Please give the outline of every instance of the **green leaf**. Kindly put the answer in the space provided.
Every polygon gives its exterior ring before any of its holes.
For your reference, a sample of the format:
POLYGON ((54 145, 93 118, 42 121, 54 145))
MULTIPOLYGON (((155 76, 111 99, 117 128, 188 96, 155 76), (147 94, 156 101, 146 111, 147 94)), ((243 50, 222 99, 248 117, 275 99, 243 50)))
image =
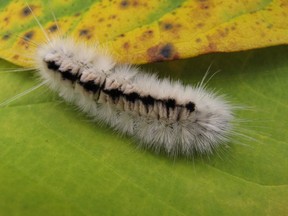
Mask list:
MULTIPOLYGON (((137 142, 127 137, 121 137, 107 127, 92 122, 72 106, 62 102, 59 97, 43 87, 0 109, 0 215, 181 215, 288 215, 288 167, 287 100, 288 96, 287 85, 288 74, 287 47, 273 47, 259 50, 225 54, 212 54, 185 60, 146 65, 145 68, 160 71, 160 76, 170 76, 174 79, 184 80, 188 84, 194 84, 201 80, 209 65, 213 62, 211 72, 221 70, 209 83, 209 88, 214 88, 227 95, 234 104, 246 106, 246 109, 236 112, 240 123, 236 131, 252 138, 237 135, 230 141, 230 150, 222 150, 209 158, 173 159, 147 151, 141 150, 136 147, 137 142)), ((10 73, 1 73, 0 86, 0 101, 7 99, 39 83, 32 72, 10 73)), ((4 61, 0 61, 0 68, 16 67, 4 61)))

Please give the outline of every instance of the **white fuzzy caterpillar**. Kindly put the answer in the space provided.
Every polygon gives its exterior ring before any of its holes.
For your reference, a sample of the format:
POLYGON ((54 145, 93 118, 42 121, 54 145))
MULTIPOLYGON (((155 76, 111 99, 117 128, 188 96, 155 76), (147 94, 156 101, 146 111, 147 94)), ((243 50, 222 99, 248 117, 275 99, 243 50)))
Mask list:
POLYGON ((205 154, 210 153, 220 145, 227 141, 232 128, 231 123, 233 116, 230 105, 223 98, 205 90, 202 85, 195 87, 185 86, 178 82, 172 82, 167 79, 158 79, 155 75, 145 74, 136 67, 129 65, 118 64, 105 52, 98 47, 90 48, 86 44, 78 43, 71 39, 54 38, 45 44, 39 46, 35 58, 35 65, 42 79, 56 92, 67 101, 74 103, 85 112, 96 120, 105 122, 121 133, 130 135, 137 138, 139 145, 158 151, 164 151, 170 155, 191 155, 195 153, 205 154))
POLYGON ((46 83, 63 98, 67 101, 75 104, 83 111, 96 120, 104 122, 121 133, 130 135, 136 138, 139 145, 157 151, 163 151, 170 155, 182 155, 205 154, 210 153, 220 145, 225 143, 233 132, 232 127, 233 114, 231 105, 220 96, 206 90, 202 83, 196 87, 185 86, 179 82, 172 82, 167 79, 158 79, 156 75, 146 74, 136 67, 126 64, 119 64, 111 57, 107 51, 98 46, 90 47, 86 44, 77 42, 70 38, 55 37, 51 39, 33 13, 28 3, 27 7, 33 15, 47 40, 44 44, 37 44, 37 50, 32 59, 34 67, 38 71, 43 82, 35 87, 8 100, 0 105, 4 105, 41 86, 46 83))

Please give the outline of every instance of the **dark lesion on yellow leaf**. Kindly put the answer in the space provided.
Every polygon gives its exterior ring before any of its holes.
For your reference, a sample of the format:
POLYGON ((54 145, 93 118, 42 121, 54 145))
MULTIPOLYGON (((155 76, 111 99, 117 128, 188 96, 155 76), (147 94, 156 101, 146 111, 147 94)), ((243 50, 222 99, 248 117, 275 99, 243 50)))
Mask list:
POLYGON ((11 37, 11 33, 7 33, 2 36, 2 40, 7 40, 11 37))
POLYGON ((203 26, 206 24, 199 22, 201 23, 197 23, 196 27, 199 28, 205 27, 203 26))
POLYGON ((266 26, 268 29, 272 29, 273 28, 273 24, 269 24, 266 26))
POLYGON ((17 54, 16 54, 12 57, 14 60, 18 60, 20 56, 17 54))
POLYGON ((8 18, 10 17, 5 17, 3 20, 4 22, 8 24, 10 19, 8 18))
POLYGON ((144 31, 139 39, 142 41, 146 41, 145 40, 153 38, 154 33, 153 30, 147 30, 145 31, 144 31))
POLYGON ((123 44, 123 48, 126 50, 128 50, 130 47, 130 43, 128 42, 124 42, 123 44))
POLYGON ((219 29, 218 31, 218 34, 222 37, 226 37, 229 33, 229 29, 227 28, 223 29, 219 29))
POLYGON ((217 43, 215 43, 215 39, 216 41, 218 40, 214 37, 216 37, 215 35, 211 36, 212 35, 207 35, 206 37, 208 41, 208 45, 206 45, 203 47, 204 53, 209 53, 218 51, 217 43))
POLYGON ((99 21, 100 23, 104 21, 106 19, 102 17, 98 19, 98 23, 99 21))
POLYGON ((122 0, 120 3, 120 8, 124 8, 122 9, 129 7, 130 3, 129 0, 122 0))
POLYGON ((48 31, 51 33, 58 31, 58 25, 56 24, 51 25, 49 28, 48 26, 48 31))
POLYGON ((168 31, 176 35, 177 34, 179 30, 182 26, 180 23, 175 23, 168 21, 163 21, 159 23, 160 27, 160 29, 164 31, 168 31))
POLYGON ((169 30, 173 28, 173 24, 171 23, 161 23, 161 26, 163 30, 169 30))
POLYGON ((236 30, 236 25, 232 25, 234 26, 230 26, 232 27, 230 28, 232 31, 236 30))
POLYGON ((23 8, 22 9, 20 12, 20 16, 23 17, 27 17, 31 15, 33 10, 36 8, 34 5, 28 5, 30 6, 26 6, 23 8))
POLYGON ((152 47, 147 50, 148 60, 150 62, 162 61, 169 60, 179 59, 179 55, 176 51, 174 45, 170 43, 166 43, 168 44, 160 44, 152 47))
POLYGON ((81 14, 82 13, 78 12, 74 14, 75 17, 79 17, 81 14))
POLYGON ((204 2, 200 4, 200 9, 204 10, 208 10, 210 7, 208 3, 204 2))
POLYGON ((109 19, 113 19, 112 20, 117 18, 117 15, 115 14, 111 14, 113 15, 109 16, 109 19))
POLYGON ((121 9, 126 9, 131 6, 134 7, 143 6, 147 7, 147 3, 144 3, 146 2, 140 4, 138 0, 122 0, 119 5, 121 9))
POLYGON ((82 28, 79 32, 79 36, 82 37, 84 37, 89 40, 92 36, 91 30, 87 28, 83 29, 82 28))
POLYGON ((35 32, 33 31, 29 31, 25 33, 19 42, 19 45, 25 47, 23 48, 28 49, 30 44, 30 42, 33 38, 35 34, 35 32))
POLYGON ((82 29, 81 31, 80 29, 79 36, 87 36, 85 35, 89 34, 89 30, 87 29, 82 29))
POLYGON ((26 41, 30 41, 33 37, 35 33, 34 31, 28 31, 30 32, 26 32, 23 37, 24 40, 26 41))
POLYGON ((210 42, 206 48, 205 51, 206 53, 215 52, 217 51, 217 44, 213 42, 210 42))

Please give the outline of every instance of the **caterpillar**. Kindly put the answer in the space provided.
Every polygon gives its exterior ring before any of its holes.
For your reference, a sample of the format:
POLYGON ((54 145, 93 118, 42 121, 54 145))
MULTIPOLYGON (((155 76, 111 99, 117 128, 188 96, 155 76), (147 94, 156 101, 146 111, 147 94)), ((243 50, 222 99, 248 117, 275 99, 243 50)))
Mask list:
POLYGON ((104 122, 120 133, 129 135, 136 138, 138 145, 158 152, 163 151, 169 155, 180 155, 207 154, 211 153, 219 146, 227 142, 232 130, 232 122, 234 118, 232 105, 221 96, 205 89, 203 83, 195 87, 183 85, 180 81, 172 81, 168 79, 159 79, 156 75, 146 73, 137 67, 129 64, 118 63, 105 49, 98 45, 92 46, 74 40, 68 37, 57 37, 49 38, 46 33, 46 41, 38 46, 35 55, 32 59, 40 77, 52 90, 57 92, 66 101, 74 104, 96 121, 104 122))

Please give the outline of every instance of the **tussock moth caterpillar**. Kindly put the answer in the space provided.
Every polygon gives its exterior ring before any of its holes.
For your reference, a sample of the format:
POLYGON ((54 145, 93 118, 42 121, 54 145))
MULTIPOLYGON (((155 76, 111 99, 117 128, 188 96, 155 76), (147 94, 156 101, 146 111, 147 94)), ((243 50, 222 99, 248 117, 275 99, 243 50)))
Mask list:
POLYGON ((206 90, 202 82, 198 87, 185 86, 179 82, 173 82, 167 79, 160 79, 155 75, 150 75, 131 65, 117 63, 106 50, 97 45, 90 47, 83 43, 77 42, 70 38, 63 38, 57 37, 49 38, 36 18, 48 41, 38 45, 36 54, 32 59, 35 67, 43 81, 40 85, 46 84, 64 99, 75 104, 83 111, 96 120, 104 122, 121 133, 135 137, 140 145, 156 151, 163 151, 170 155, 191 155, 195 153, 204 154, 210 153, 220 145, 227 141, 232 129, 233 114, 231 105, 220 96, 206 90))

